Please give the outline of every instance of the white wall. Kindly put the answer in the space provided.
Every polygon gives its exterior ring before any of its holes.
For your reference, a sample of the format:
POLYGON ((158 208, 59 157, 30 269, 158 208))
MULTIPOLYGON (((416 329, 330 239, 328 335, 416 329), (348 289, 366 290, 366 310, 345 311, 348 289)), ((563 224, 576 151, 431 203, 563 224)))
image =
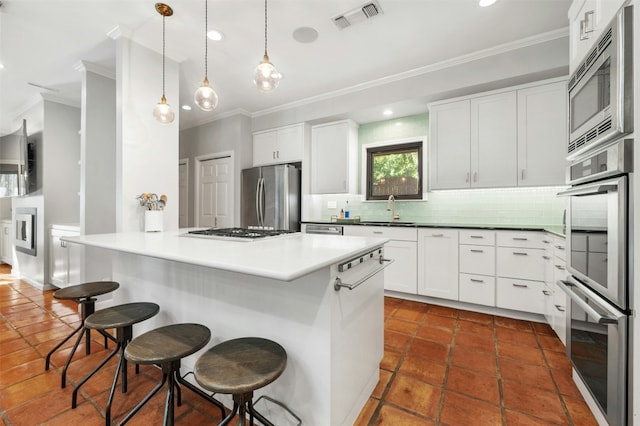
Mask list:
MULTIPOLYGON (((12 198, 13 211, 20 207, 24 207, 35 208, 37 212, 36 233, 36 256, 32 256, 22 252, 16 251, 14 264, 12 266, 12 273, 18 276, 38 288, 48 288, 45 272, 47 262, 48 250, 46 249, 47 241, 46 237, 44 196, 38 195, 36 196, 16 197, 12 198)), ((15 222, 15 213, 12 215, 15 222)))

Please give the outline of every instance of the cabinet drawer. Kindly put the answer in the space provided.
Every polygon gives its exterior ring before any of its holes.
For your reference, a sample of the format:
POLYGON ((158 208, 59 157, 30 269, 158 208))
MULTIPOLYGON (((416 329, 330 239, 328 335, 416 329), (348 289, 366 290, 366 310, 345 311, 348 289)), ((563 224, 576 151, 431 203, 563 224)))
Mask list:
POLYGON ((513 248, 506 247, 497 247, 497 275, 500 277, 507 277, 533 280, 544 281, 544 259, 545 251, 541 249, 513 248))
POLYGON ((493 277, 460 273, 459 278, 459 300, 465 302, 489 306, 495 306, 495 278, 493 277))
POLYGON ((495 275, 495 247, 491 247, 478 245, 459 245, 460 255, 459 261, 460 263, 460 272, 466 273, 486 275, 495 275))
POLYGON ((383 226, 371 226, 351 225, 343 227, 343 234, 349 236, 357 236, 380 237, 403 241, 417 241, 417 228, 407 228, 383 226))
POLYGON ((479 230, 461 230, 459 234, 460 244, 480 245, 484 245, 491 246, 495 245, 495 231, 479 230))
POLYGON ((564 261, 566 261, 566 249, 565 240, 563 239, 558 239, 553 241, 554 247, 554 248, 553 252, 555 257, 559 258, 564 261))
POLYGON ((544 249, 545 244, 543 242, 543 234, 539 232, 517 231, 499 231, 497 234, 497 245, 503 247, 539 248, 540 249, 544 249))
POLYGON ((537 281, 522 280, 506 278, 497 278, 496 291, 496 307, 540 314, 544 314, 544 283, 537 281))

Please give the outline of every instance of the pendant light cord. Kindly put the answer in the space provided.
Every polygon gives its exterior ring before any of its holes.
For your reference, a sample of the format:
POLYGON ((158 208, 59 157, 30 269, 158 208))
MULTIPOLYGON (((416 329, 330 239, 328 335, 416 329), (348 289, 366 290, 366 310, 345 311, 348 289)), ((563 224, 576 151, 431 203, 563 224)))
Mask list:
POLYGON ((267 0, 265 0, 265 14, 264 12, 265 20, 265 56, 267 56, 267 0))
POLYGON ((208 80, 208 0, 205 0, 205 56, 204 54, 205 62, 205 80, 208 80))
POLYGON ((162 60, 162 85, 163 99, 165 99, 165 47, 165 17, 163 14, 163 31, 162 60))

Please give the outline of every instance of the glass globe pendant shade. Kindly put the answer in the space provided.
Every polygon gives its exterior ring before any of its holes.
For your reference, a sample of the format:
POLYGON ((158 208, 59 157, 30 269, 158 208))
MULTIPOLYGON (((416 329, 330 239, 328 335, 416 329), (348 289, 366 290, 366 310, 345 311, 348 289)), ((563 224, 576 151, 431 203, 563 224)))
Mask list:
POLYGON ((173 122, 175 115, 170 106, 166 101, 166 96, 165 98, 164 94, 160 102, 156 104, 153 111, 153 115, 156 120, 163 124, 168 124, 173 122))
POLYGON ((206 76, 202 85, 202 86, 197 89, 194 96, 194 100, 197 106, 201 109, 205 111, 212 111, 217 107, 218 103, 218 96, 214 90, 209 86, 209 82, 206 76))
POLYGON ((268 55, 265 54, 261 63, 256 68, 254 72, 254 83, 259 91, 266 93, 272 91, 277 87, 282 76, 276 69, 270 61, 268 55))

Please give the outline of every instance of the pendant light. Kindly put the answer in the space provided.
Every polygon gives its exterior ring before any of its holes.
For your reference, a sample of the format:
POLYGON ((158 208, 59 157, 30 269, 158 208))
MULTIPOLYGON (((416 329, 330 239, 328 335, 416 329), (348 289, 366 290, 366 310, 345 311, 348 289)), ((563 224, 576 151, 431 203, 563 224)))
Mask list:
POLYGON ((218 97, 215 91, 210 87, 207 74, 208 66, 208 34, 207 36, 208 28, 208 0, 205 0, 205 74, 202 86, 197 89, 194 96, 194 101, 199 108, 205 111, 212 111, 218 106, 218 97))
POLYGON ((267 0, 265 0, 265 49, 262 62, 257 66, 254 72, 254 83, 259 90, 266 93, 272 91, 277 87, 282 76, 276 69, 270 61, 267 51, 267 0))
POLYGON ((173 122, 175 115, 167 101, 165 95, 165 18, 168 16, 172 16, 173 12, 171 7, 163 3, 156 3, 155 6, 156 11, 162 16, 163 24, 163 33, 162 56, 162 97, 160 102, 154 107, 153 114, 154 118, 161 123, 166 124, 173 122))

